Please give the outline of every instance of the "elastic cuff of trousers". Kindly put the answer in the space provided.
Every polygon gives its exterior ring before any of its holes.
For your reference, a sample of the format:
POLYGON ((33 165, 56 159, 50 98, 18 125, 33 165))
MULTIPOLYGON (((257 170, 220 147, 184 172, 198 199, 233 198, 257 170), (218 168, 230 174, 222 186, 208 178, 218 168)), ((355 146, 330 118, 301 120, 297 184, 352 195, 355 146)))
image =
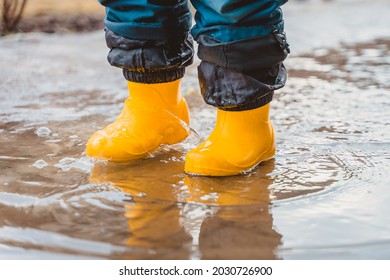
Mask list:
POLYGON ((184 74, 184 68, 192 63, 193 59, 193 41, 191 36, 187 33, 175 34, 175 40, 171 39, 164 41, 146 41, 130 39, 115 33, 106 28, 106 40, 107 46, 111 49, 107 57, 110 64, 116 67, 122 68, 125 78, 130 81, 142 83, 160 83, 173 81, 182 78, 184 74))
POLYGON ((185 72, 185 68, 181 66, 181 68, 169 70, 168 71, 150 72, 132 72, 125 69, 123 71, 124 77, 129 81, 139 83, 149 84, 162 83, 171 82, 179 79, 183 77, 185 72))
POLYGON ((204 101, 208 104, 222 110, 231 111, 241 111, 253 109, 264 106, 271 101, 275 90, 282 88, 285 84, 287 77, 287 71, 282 63, 279 64, 266 70, 260 70, 244 73, 236 71, 203 61, 198 68, 199 84, 204 101))

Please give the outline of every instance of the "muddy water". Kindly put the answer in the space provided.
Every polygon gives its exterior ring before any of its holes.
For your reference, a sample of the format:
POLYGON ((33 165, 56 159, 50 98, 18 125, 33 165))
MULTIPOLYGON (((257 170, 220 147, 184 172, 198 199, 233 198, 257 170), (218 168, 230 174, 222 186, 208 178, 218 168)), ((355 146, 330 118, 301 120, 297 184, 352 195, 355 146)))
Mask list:
MULTIPOLYGON (((213 126, 215 111, 204 104, 199 97, 195 67, 189 68, 183 83, 183 91, 191 107, 192 134, 185 142, 171 147, 163 147, 150 158, 127 164, 112 164, 96 162, 84 156, 84 144, 93 132, 113 120, 120 110, 127 91, 120 72, 107 66, 102 59, 106 54, 101 33, 86 35, 53 35, 31 34, 0 39, 1 68, 0 87, 0 258, 9 259, 31 258, 188 259, 390 259, 390 194, 389 189, 390 149, 389 54, 390 40, 385 38, 345 44, 306 51, 307 46, 296 44, 301 51, 288 58, 289 84, 276 95, 272 105, 272 119, 276 130, 278 151, 275 159, 263 163, 250 174, 228 178, 206 178, 186 176, 183 171, 185 153, 209 134, 213 126), (86 54, 84 49, 97 50, 86 54)), ((292 28, 296 26, 291 14, 292 28)), ((297 13, 294 6, 289 13, 297 13)))

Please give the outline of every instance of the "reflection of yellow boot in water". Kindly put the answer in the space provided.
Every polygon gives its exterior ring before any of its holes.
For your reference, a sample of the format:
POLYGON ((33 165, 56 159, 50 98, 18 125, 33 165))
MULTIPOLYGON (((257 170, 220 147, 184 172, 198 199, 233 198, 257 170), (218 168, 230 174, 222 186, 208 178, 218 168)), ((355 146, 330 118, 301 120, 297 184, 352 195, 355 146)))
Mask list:
POLYGON ((270 104, 264 106, 256 109, 244 111, 228 111, 218 110, 216 126, 210 136, 201 144, 196 148, 187 154, 185 166, 185 172, 193 174, 208 176, 226 176, 239 174, 252 168, 261 162, 269 159, 273 157, 275 153, 275 143, 273 127, 269 119, 269 112, 270 104))
POLYGON ((261 169, 254 170, 250 176, 218 177, 208 177, 186 176, 184 182, 190 195, 187 196, 187 202, 210 205, 211 210, 201 223, 199 235, 199 248, 203 259, 276 259, 275 251, 280 244, 281 236, 273 227, 273 218, 270 209, 270 193, 269 186, 275 181, 268 175, 275 167, 274 161, 270 160, 263 164, 261 169))
POLYGON ((112 123, 102 130, 96 132, 89 140, 87 144, 86 151, 87 155, 99 159, 103 159, 115 162, 123 162, 146 157, 155 150, 162 144, 174 144, 180 142, 185 139, 188 135, 187 125, 189 124, 189 116, 187 104, 185 100, 180 93, 180 79, 172 82, 155 84, 145 84, 128 82, 130 97, 126 100, 122 111, 118 118, 112 123))
MULTIPOLYGON (((177 197, 174 186, 183 178, 178 174, 182 174, 183 165, 182 162, 172 161, 168 162, 168 168, 162 170, 160 160, 150 160, 152 161, 124 163, 115 163, 97 162, 92 169, 89 181, 96 184, 109 182, 113 185, 117 187, 123 192, 129 195, 128 200, 124 201, 124 215, 127 219, 128 234, 125 241, 126 245, 130 246, 137 250, 127 258, 141 259, 150 258, 150 253, 140 249, 152 249, 156 250, 152 256, 158 259, 162 258, 171 259, 187 259, 189 254, 189 247, 183 245, 191 243, 191 238, 185 231, 181 222, 181 209, 180 205, 177 201, 177 197)), ((165 159, 173 155, 165 154, 160 156, 165 159)), ((176 154, 179 152, 172 152, 176 154)))

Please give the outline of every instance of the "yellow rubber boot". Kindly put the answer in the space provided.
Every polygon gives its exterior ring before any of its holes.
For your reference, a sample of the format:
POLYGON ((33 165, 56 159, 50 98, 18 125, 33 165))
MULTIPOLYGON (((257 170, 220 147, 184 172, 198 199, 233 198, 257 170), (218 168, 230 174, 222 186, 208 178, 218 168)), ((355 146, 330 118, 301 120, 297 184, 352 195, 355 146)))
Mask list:
POLYGON ((130 97, 126 100, 122 111, 116 120, 102 130, 95 132, 87 142, 86 151, 87 156, 114 162, 125 162, 147 157, 162 144, 174 144, 182 141, 188 136, 189 114, 187 104, 185 100, 180 93, 180 79, 172 82, 153 84, 145 84, 128 82, 130 97))
POLYGON ((244 111, 228 111, 218 110, 216 126, 210 136, 196 148, 187 153, 185 165, 185 172, 193 175, 212 176, 227 176, 240 174, 253 168, 261 162, 272 158, 275 154, 275 143, 273 127, 269 119, 269 112, 270 104, 264 106, 256 109, 244 111))

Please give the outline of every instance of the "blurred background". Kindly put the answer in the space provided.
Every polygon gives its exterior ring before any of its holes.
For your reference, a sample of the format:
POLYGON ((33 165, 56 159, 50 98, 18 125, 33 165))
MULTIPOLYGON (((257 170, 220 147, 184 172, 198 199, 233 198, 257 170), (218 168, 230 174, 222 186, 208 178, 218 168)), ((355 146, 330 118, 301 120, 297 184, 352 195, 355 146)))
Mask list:
POLYGON ((1 27, 2 33, 9 32, 23 32, 40 31, 52 33, 52 32, 87 31, 97 30, 103 26, 102 21, 104 14, 104 9, 97 0, 86 0, 80 1, 72 0, 68 1, 54 0, 1 0, 2 18, 1 27))

